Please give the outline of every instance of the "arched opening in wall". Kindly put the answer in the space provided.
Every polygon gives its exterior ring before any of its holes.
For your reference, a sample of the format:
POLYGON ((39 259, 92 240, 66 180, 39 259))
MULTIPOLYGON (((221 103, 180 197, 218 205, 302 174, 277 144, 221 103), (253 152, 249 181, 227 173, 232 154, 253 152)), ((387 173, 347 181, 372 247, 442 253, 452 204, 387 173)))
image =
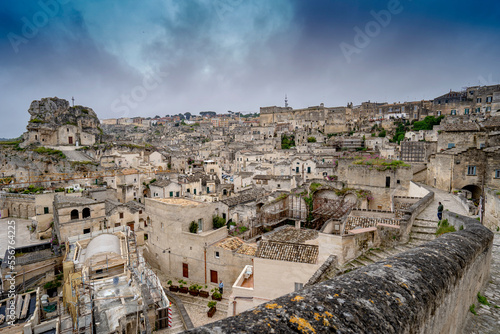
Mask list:
POLYGON ((223 196, 227 196, 227 189, 223 189, 223 196))
POLYGON ((90 217, 91 213, 90 214, 90 209, 88 208, 84 208, 82 212, 82 218, 86 218, 90 217))
POLYGON ((79 219, 79 214, 78 210, 74 209, 75 210, 72 210, 70 214, 71 218, 71 220, 75 220, 79 219))
POLYGON ((469 185, 465 186, 461 189, 469 191, 471 194, 471 198, 474 202, 479 201, 480 195, 481 197, 482 192, 480 187, 475 185, 469 185))

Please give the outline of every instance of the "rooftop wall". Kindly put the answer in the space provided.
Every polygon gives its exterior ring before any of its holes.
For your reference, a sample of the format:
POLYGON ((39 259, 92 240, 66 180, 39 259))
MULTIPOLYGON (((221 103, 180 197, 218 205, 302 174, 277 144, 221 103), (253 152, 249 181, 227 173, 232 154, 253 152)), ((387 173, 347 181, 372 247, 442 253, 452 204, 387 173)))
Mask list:
POLYGON ((435 240, 386 260, 367 266, 327 281, 281 297, 243 313, 190 331, 190 333, 264 333, 268 332, 283 333, 287 332, 320 333, 340 332, 347 333, 461 333, 469 311, 469 306, 475 302, 478 291, 483 290, 488 281, 493 237, 493 233, 473 219, 449 213, 464 226, 464 230, 444 235, 435 240))

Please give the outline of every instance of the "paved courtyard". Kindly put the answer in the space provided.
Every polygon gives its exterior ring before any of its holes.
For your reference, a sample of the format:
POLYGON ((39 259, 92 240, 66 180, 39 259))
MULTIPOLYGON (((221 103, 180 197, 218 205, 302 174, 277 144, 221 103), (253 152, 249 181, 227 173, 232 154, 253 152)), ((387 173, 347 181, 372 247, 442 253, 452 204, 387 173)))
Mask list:
MULTIPOLYGON (((0 258, 4 259, 3 258, 8 247, 9 243, 9 234, 8 221, 15 221, 15 247, 25 246, 40 243, 45 241, 36 238, 36 233, 31 234, 28 228, 32 223, 32 220, 23 219, 15 218, 4 218, 0 220, 0 258)), ((12 231, 12 229, 9 230, 12 231)))

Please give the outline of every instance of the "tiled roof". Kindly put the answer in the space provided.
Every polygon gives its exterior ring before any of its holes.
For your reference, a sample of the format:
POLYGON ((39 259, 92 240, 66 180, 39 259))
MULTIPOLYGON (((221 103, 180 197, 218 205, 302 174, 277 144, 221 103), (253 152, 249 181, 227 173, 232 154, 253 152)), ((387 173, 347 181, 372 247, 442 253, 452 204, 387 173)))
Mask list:
POLYGON ((318 231, 309 229, 299 229, 292 226, 285 226, 281 228, 274 230, 274 233, 268 235, 268 240, 284 242, 295 243, 301 243, 307 240, 317 239, 318 235, 318 231))
POLYGON ((244 243, 240 238, 236 237, 229 237, 224 239, 217 244, 217 246, 224 249, 233 251, 234 250, 238 249, 244 243))
POLYGON ((241 254, 253 256, 255 256, 257 249, 257 245, 255 244, 243 244, 236 252, 236 253, 241 254))
POLYGON ((319 251, 319 247, 316 245, 312 245, 272 241, 266 240, 261 241, 257 250, 256 256, 260 258, 283 261, 315 264, 317 261, 319 251))

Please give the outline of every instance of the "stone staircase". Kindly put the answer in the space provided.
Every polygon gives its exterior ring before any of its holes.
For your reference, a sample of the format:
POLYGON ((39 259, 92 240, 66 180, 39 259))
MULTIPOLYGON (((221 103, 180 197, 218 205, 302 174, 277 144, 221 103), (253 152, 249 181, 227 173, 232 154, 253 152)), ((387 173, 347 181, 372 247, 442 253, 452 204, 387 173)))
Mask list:
POLYGON ((410 240, 407 244, 399 245, 389 248, 373 248, 364 254, 345 264, 338 273, 339 274, 345 273, 364 266, 380 261, 386 258, 411 249, 436 238, 435 234, 437 229, 437 222, 423 219, 416 219, 413 224, 410 234, 410 240))
POLYGON ((181 318, 180 312, 176 305, 173 302, 171 307, 172 311, 172 327, 158 331, 159 333, 170 334, 179 333, 185 331, 186 329, 183 322, 181 318))
MULTIPOLYGON (((184 305, 192 305, 203 308, 204 306, 208 311, 207 303, 212 300, 210 295, 208 298, 204 298, 197 296, 191 296, 188 292, 187 294, 176 292, 171 292, 176 296, 182 301, 184 305)), ((221 301, 217 301, 216 309, 218 313, 228 314, 227 313, 229 306, 229 301, 227 298, 223 297, 221 301)))

